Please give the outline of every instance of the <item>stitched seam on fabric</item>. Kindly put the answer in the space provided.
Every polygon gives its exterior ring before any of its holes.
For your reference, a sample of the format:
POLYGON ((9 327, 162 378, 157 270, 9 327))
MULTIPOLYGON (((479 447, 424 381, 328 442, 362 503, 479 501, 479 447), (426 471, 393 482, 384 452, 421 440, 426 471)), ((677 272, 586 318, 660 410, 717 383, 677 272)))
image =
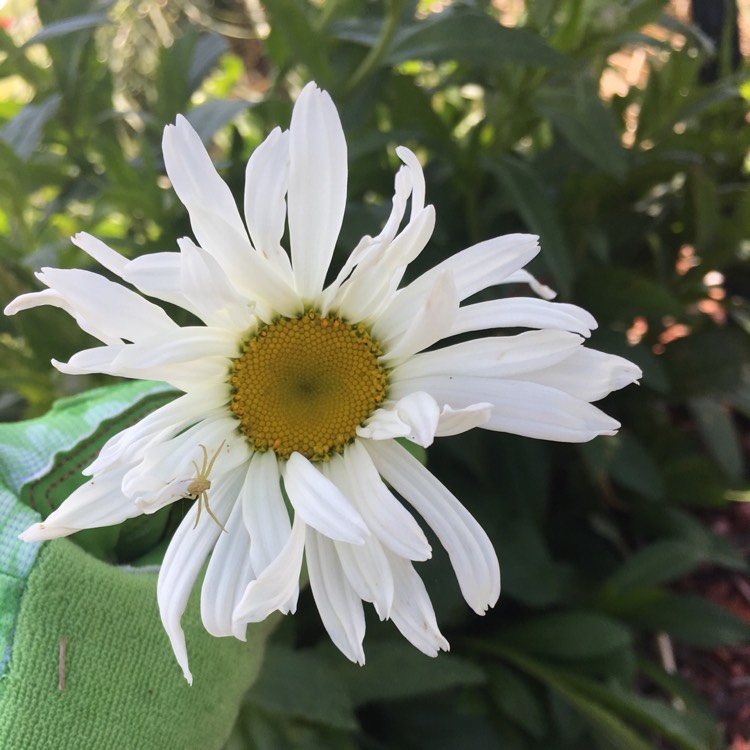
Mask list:
POLYGON ((115 417, 103 422, 88 436, 67 452, 58 455, 47 473, 26 486, 30 506, 36 511, 37 490, 45 481, 50 474, 65 467, 71 462, 73 462, 60 476, 51 483, 46 485, 41 499, 48 503, 52 511, 56 507, 51 500, 52 491, 78 472, 98 454, 98 449, 89 450, 92 446, 110 433, 114 434, 133 425, 145 416, 174 398, 174 392, 161 393, 149 395, 129 407, 115 417))

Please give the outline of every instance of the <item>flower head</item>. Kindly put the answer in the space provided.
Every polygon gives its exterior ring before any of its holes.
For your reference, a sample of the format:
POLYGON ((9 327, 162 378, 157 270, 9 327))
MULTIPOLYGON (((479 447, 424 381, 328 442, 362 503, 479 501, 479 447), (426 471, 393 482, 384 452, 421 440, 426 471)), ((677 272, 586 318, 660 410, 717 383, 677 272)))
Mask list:
POLYGON ((430 545, 405 500, 446 547, 465 600, 480 615, 496 603, 500 590, 499 564, 488 536, 456 498, 396 440, 402 437, 426 447, 438 436, 454 435, 476 427, 574 443, 617 431, 619 424, 590 403, 639 378, 640 370, 626 360, 582 346, 596 321, 580 307, 548 301, 553 295, 522 268, 538 251, 536 237, 519 234, 492 239, 467 248, 402 287, 403 272, 427 244, 435 224, 434 207, 426 205, 423 172, 413 152, 401 147, 391 213, 380 234, 360 240, 331 284, 324 285, 344 214, 347 176, 346 142, 337 113, 328 95, 309 83, 296 101, 289 131, 273 130, 247 163, 243 219, 196 133, 182 116, 164 131, 163 149, 168 176, 189 213, 195 238, 178 240, 179 252, 164 252, 128 260, 92 236, 80 233, 72 241, 138 292, 88 271, 45 268, 37 276, 49 288, 19 297, 6 308, 8 314, 43 304, 62 307, 103 344, 54 365, 64 373, 98 373, 166 381, 184 394, 109 440, 84 473, 92 477, 44 521, 21 535, 28 541, 51 539, 86 528, 115 524, 186 497, 195 501, 171 541, 159 573, 158 598, 162 620, 187 679, 191 680, 181 619, 191 589, 210 554, 201 592, 201 614, 206 629, 214 635, 244 638, 247 623, 296 608, 303 556, 320 616, 335 645, 352 660, 363 664, 364 600, 428 655, 448 648, 414 563, 431 557, 430 545), (486 287, 511 282, 529 284, 540 296, 461 304, 486 287), (181 327, 146 296, 172 303, 192 313, 203 325, 181 327), (463 342, 434 347, 448 337, 506 327, 530 329, 517 335, 480 335, 463 342), (280 245, 288 227, 290 254, 280 245))

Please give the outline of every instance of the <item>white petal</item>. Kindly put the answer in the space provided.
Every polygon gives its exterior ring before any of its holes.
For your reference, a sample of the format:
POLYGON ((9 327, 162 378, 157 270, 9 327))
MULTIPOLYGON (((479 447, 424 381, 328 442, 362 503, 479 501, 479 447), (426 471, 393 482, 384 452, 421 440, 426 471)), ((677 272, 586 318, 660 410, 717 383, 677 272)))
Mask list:
POLYGON ((20 538, 26 541, 39 541, 66 536, 84 528, 94 528, 118 524, 129 518, 140 515, 140 511, 131 500, 123 494, 121 487, 123 477, 127 468, 123 466, 115 470, 104 473, 90 480, 70 494, 67 499, 42 522, 35 524, 21 534, 20 538))
POLYGON ((71 238, 71 241, 103 266, 119 277, 123 278, 123 272, 128 262, 127 259, 97 238, 85 232, 80 232, 71 238))
MULTIPOLYGON (((210 222, 203 224, 194 217, 192 211, 193 207, 201 207, 200 217, 211 217, 221 222, 239 238, 244 239, 245 249, 250 252, 250 244, 232 193, 224 181, 218 174, 199 136, 183 116, 178 114, 175 125, 166 125, 162 145, 166 170, 175 192, 189 211, 196 236, 200 244, 208 249, 214 250, 210 243, 204 244, 202 237, 211 234, 210 222)), ((218 261, 227 260, 226 266, 231 267, 242 260, 236 254, 241 244, 215 248, 218 261)))
POLYGON ((363 544, 365 539, 370 533, 363 519, 338 488, 303 456, 295 452, 290 457, 284 470, 284 484, 288 496, 296 512, 300 514, 306 523, 330 538, 355 544, 363 544))
MULTIPOLYGON (((64 301, 64 306, 50 299, 27 297, 25 307, 47 304, 64 307, 76 320, 81 328, 95 336, 105 343, 117 343, 123 339, 134 341, 158 333, 167 337, 179 329, 162 309, 130 290, 95 273, 77 269, 65 269, 45 268, 35 275, 46 285, 55 291, 64 301)), ((24 308, 17 304, 15 309, 11 307, 10 314, 24 308)))
POLYGON ((199 387, 207 382, 221 383, 226 381, 229 370, 229 359, 237 355, 240 345, 236 332, 226 329, 202 327, 183 327, 174 329, 168 336, 154 335, 135 344, 117 344, 85 350, 74 354, 68 363, 54 363, 61 371, 72 374, 98 372, 132 378, 161 380, 172 382, 184 376, 185 381, 196 380, 199 387))
POLYGON ((583 340, 581 336, 565 331, 547 330, 525 332, 512 336, 498 336, 476 339, 416 355, 394 369, 391 378, 392 382, 433 375, 456 375, 460 374, 493 377, 509 377, 552 366, 564 360, 581 347, 583 340))
POLYGON ((522 379, 556 388, 585 401, 596 401, 606 396, 613 391, 624 387, 638 380, 642 375, 640 368, 622 357, 584 348, 580 348, 569 357, 553 366, 527 373, 522 379))
POLYGON ((401 334, 394 335, 378 322, 372 330, 380 340, 385 351, 380 361, 387 362, 407 358, 433 344, 446 336, 452 327, 459 307, 459 302, 453 277, 448 271, 437 276, 433 285, 425 296, 418 301, 417 307, 411 311, 409 321, 401 334))
MULTIPOLYGON (((161 567, 157 584, 157 599, 163 624, 171 643, 177 661, 183 671, 186 680, 192 685, 192 675, 188 667, 188 662, 185 636, 180 623, 192 588, 209 552, 214 546, 218 537, 222 533, 221 529, 209 516, 194 528, 197 512, 197 504, 194 504, 188 511, 170 542, 161 567)), ((231 507, 231 497, 225 493, 217 498, 217 502, 212 504, 212 510, 222 524, 226 523, 231 507)))
POLYGON ((524 283, 529 285, 533 291, 545 300, 550 300, 556 297, 557 293, 549 287, 541 283, 530 273, 524 269, 519 269, 506 277, 501 283, 508 284, 524 283))
POLYGON ((517 297, 477 303, 460 308, 450 336, 467 332, 505 327, 516 328, 554 329, 574 332, 588 338, 592 330, 597 328, 596 320, 585 309, 566 303, 554 303, 541 299, 522 297, 517 297))
POLYGON ((347 147, 342 127, 335 107, 328 94, 310 83, 301 91, 293 110, 290 129, 290 163, 288 197, 288 218, 292 260, 297 291, 304 300, 311 301, 321 292, 341 226, 345 209, 347 174, 347 147))
POLYGON ((323 623, 334 644, 352 661, 362 665, 365 661, 362 643, 365 632, 365 618, 361 600, 347 580, 331 540, 321 535, 311 528, 307 526, 305 548, 311 589, 323 623))
POLYGON ((487 402, 482 402, 459 409, 454 409, 447 405, 443 407, 435 434, 436 437, 444 437, 463 433, 477 427, 484 426, 491 416, 493 405, 487 402))
POLYGON ((187 238, 182 238, 177 241, 180 248, 180 290, 191 303, 191 307, 198 312, 198 316, 207 326, 230 328, 235 331, 243 331, 249 329, 253 320, 254 301, 243 298, 232 284, 224 271, 214 258, 187 238))
POLYGON ((411 320, 415 310, 419 308, 421 302, 440 276, 447 273, 453 277, 458 299, 463 300, 479 291, 500 283, 534 257, 540 251, 534 235, 511 234, 477 244, 452 256, 428 271, 398 292, 378 323, 379 329, 393 333, 403 329, 411 320))
POLYGON ((411 150, 403 146, 396 147, 396 154, 408 167, 411 179, 412 191, 412 199, 411 216, 412 218, 424 208, 425 200, 425 183, 423 171, 421 165, 416 156, 411 150))
POLYGON ((108 468, 123 457, 129 462, 134 462, 143 457, 143 449, 155 438, 168 439, 203 418, 204 414, 226 403, 227 398, 220 388, 208 387, 189 394, 185 394, 152 412, 130 427, 126 428, 115 435, 104 444, 97 457, 82 473, 88 476, 97 474, 108 468))
POLYGON ((160 335, 144 338, 140 342, 123 347, 114 361, 115 367, 120 365, 131 368, 152 368, 162 365, 171 365, 189 362, 199 359, 214 357, 235 357, 239 355, 241 343, 236 331, 206 326, 185 326, 175 330, 166 338, 160 335))
POLYGON ((284 315, 294 315, 300 306, 298 298, 269 262, 252 247, 233 198, 229 189, 217 173, 199 137, 183 117, 178 116, 176 126, 166 126, 163 141, 163 149, 167 172, 176 192, 188 210, 193 230, 199 245, 210 253, 219 263, 237 289, 262 306, 261 301, 284 315))
MULTIPOLYGON (((388 218, 381 231, 372 241, 376 244, 386 248, 392 242, 396 235, 403 219, 408 199, 412 191, 413 180, 411 167, 403 166, 397 172, 394 178, 394 195, 392 199, 392 207, 388 218)), ((358 264, 362 258, 354 258, 358 264)))
POLYGON ((337 310, 341 309, 340 294, 340 288, 359 265, 371 265, 382 250, 390 244, 395 237, 404 215, 407 201, 411 191, 410 171, 405 167, 401 167, 395 176, 394 196, 392 200, 392 209, 389 217, 380 233, 376 238, 365 235, 350 253, 333 282, 325 289, 321 298, 321 308, 325 315, 332 308, 337 310))
POLYGON ((432 206, 428 206, 416 215, 390 245, 378 248, 378 252, 370 256, 354 270, 350 278, 343 284, 334 304, 344 316, 352 320, 375 319, 379 310, 386 305, 395 292, 409 263, 421 253, 433 232, 435 223, 435 213, 432 206))
POLYGON ((343 570, 353 589, 362 600, 372 602, 381 620, 386 619, 390 616, 394 593, 394 584, 390 565, 376 536, 369 536, 363 545, 359 546, 338 542, 334 542, 343 570))
MULTIPOLYGON (((224 477, 215 492, 210 492, 209 505, 213 512, 213 506, 222 504, 224 494, 232 509, 224 526, 225 532, 219 535, 207 568, 201 591, 201 617, 205 628, 212 635, 218 637, 233 635, 244 641, 246 627, 234 624, 232 615, 248 584, 255 576, 250 558, 250 540, 242 519, 242 508, 237 496, 245 473, 243 466, 224 477)), ((203 507, 200 523, 216 524, 203 507)))
POLYGON ((416 459, 404 448, 394 441, 369 443, 365 446, 380 473, 422 516, 433 530, 448 553, 463 595, 469 605, 479 614, 483 614, 487 608, 495 604, 500 594, 500 575, 498 561, 491 543, 484 530, 456 498, 416 459))
MULTIPOLYGON (((327 313, 330 308, 341 309, 340 299, 336 295, 343 282, 350 277, 355 269, 361 265, 368 267, 376 263, 379 256, 394 241, 405 212, 407 201, 413 189, 411 217, 413 218, 424 209, 424 177, 421 166, 411 151, 399 146, 396 151, 406 164, 397 171, 394 181, 394 193, 391 212, 381 232, 373 238, 366 235, 349 255, 333 283, 325 290, 321 304, 323 312, 327 313)), ((351 319, 361 319, 353 315, 351 319)))
POLYGON ((356 432, 359 437, 377 440, 405 437, 421 446, 426 447, 433 443, 440 415, 440 407, 429 394, 420 391, 409 394, 398 400, 392 408, 377 409, 364 425, 357 428, 356 432))
MULTIPOLYGON (((391 574, 390 565, 376 536, 370 534, 362 545, 353 545, 342 542, 334 542, 344 573, 358 596, 365 601, 372 602, 381 620, 389 616, 394 594, 393 578, 391 574)), ((356 502, 353 498, 358 493, 354 486, 356 479, 348 475, 345 462, 339 459, 324 466, 323 470, 347 497, 356 502)))
POLYGON ((180 362, 157 365, 151 367, 137 366, 115 365, 114 361, 128 345, 116 345, 85 350, 77 353, 66 364, 51 359, 52 365, 61 372, 68 374, 102 373, 128 378, 163 381, 182 391, 192 391, 210 382, 220 387, 227 377, 229 360, 224 356, 208 356, 188 362, 180 362))
POLYGON ((585 442, 601 434, 614 434, 620 425, 597 408, 560 390, 531 382, 478 377, 441 375, 414 379, 404 384, 392 383, 390 395, 395 398, 414 389, 426 390, 440 403, 448 404, 454 408, 461 408, 482 401, 494 404, 492 414, 483 427, 492 430, 512 433, 534 438, 568 442, 585 442))
POLYGON ((296 515, 290 534, 284 546, 277 557, 262 571, 256 580, 249 583, 233 614, 233 619, 237 622, 261 622, 275 610, 295 612, 303 554, 305 547, 305 536, 306 526, 301 516, 296 515))
POLYGON ((182 260, 179 252, 158 252, 145 254, 127 262, 122 271, 122 278, 148 296, 177 305, 199 317, 199 312, 191 301, 187 299, 180 285, 182 260))
POLYGON ((216 457, 209 477, 212 484, 211 495, 224 483, 229 472, 236 467, 249 461, 250 452, 245 439, 236 432, 236 420, 229 417, 222 410, 214 414, 210 414, 200 422, 171 439, 152 446, 142 461, 127 473, 123 481, 123 489, 129 495, 134 497, 137 505, 146 513, 153 513, 172 500, 160 490, 166 485, 170 487, 180 487, 179 482, 192 479, 196 476, 195 463, 200 469, 207 457, 209 463, 216 457))
POLYGON ((417 648, 428 656, 436 656, 440 650, 449 651, 449 643, 440 633, 433 608, 424 584, 412 565, 408 560, 388 554, 395 581, 395 594, 391 618, 401 633, 417 648))
POLYGON ((289 257, 280 245, 284 232, 286 220, 286 195, 289 177, 289 133, 276 127, 261 144, 253 151, 246 168, 244 203, 245 216, 249 232, 256 249, 276 265, 277 270, 285 279, 291 279, 291 266, 289 257))
POLYGON ((390 492, 380 477, 369 455, 359 441, 355 441, 345 449, 342 457, 334 456, 330 463, 330 470, 338 485, 348 487, 347 496, 357 508, 371 531, 382 543, 396 554, 411 560, 425 560, 431 557, 431 548, 421 528, 409 512, 390 492))
POLYGON ((291 525, 280 486, 280 472, 275 454, 271 451, 254 453, 251 460, 241 492, 244 523, 252 541, 251 558, 254 569, 260 573, 277 558, 289 538, 291 525))
MULTIPOLYGON (((14 315, 22 311, 45 305, 61 308, 70 315, 75 317, 76 313, 73 307, 61 294, 54 290, 48 288, 43 290, 20 295, 10 302, 4 309, 4 314, 8 316, 14 315)), ((121 340, 113 336, 108 338, 112 343, 116 343, 121 340)), ((81 328, 92 335, 96 335, 86 328, 81 328)), ((87 324, 88 322, 84 319, 82 323, 87 324)), ((78 327, 82 327, 80 322, 78 327)))

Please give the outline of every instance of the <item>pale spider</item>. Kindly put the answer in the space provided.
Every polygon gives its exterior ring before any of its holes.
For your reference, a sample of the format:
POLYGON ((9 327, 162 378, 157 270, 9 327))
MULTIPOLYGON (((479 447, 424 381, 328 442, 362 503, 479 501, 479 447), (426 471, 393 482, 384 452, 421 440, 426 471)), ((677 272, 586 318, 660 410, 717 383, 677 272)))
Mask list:
POLYGON ((198 501, 198 510, 194 528, 197 528, 200 519, 202 508, 204 505, 207 512, 222 530, 226 533, 226 530, 210 508, 208 497, 208 491, 211 487, 211 482, 209 477, 215 462, 226 442, 224 439, 213 456, 209 461, 206 447, 202 443, 199 447, 203 450, 203 463, 200 469, 195 461, 192 462, 196 471, 196 475, 187 488, 187 492, 184 497, 189 500, 198 501))

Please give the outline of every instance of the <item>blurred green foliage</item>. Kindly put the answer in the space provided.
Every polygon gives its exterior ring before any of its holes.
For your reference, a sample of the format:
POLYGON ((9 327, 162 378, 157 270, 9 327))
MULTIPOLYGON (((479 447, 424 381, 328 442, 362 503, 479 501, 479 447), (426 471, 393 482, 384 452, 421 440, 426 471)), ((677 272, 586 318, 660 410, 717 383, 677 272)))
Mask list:
MULTIPOLYGON (((249 695, 228 748, 499 748, 503 750, 716 749, 723 745, 710 710, 689 684, 665 669, 656 646, 657 633, 675 643, 708 649, 747 641, 749 629, 734 614, 673 584, 697 569, 711 565, 746 573, 748 563, 731 543, 708 530, 699 515, 749 496, 745 459, 750 413, 750 270, 748 71, 721 69, 718 81, 701 83, 700 68, 718 52, 700 31, 664 14, 664 0, 528 0, 516 26, 502 26, 490 2, 466 0, 436 12, 403 0, 267 0, 263 8, 252 2, 176 3, 75 0, 38 0, 39 28, 27 39, 24 25, 0 33, 0 302, 36 287, 33 272, 42 266, 91 267, 92 261, 69 242, 70 234, 88 230, 128 256, 176 248, 175 238, 190 233, 186 212, 168 187, 159 150, 162 128, 182 111, 195 126, 236 195, 240 195, 246 157, 275 124, 287 125, 295 92, 311 78, 330 91, 339 108, 350 144, 349 208, 338 251, 343 258, 361 234, 376 232, 388 210, 399 142, 414 148, 425 164, 429 199, 437 207, 438 229, 412 273, 480 240, 518 230, 540 233, 543 251, 532 269, 567 300, 587 307, 600 323, 591 345, 630 358, 644 368, 643 386, 610 396, 602 406, 624 424, 619 435, 580 446, 556 445, 479 431, 441 442, 428 451, 429 465, 489 530, 501 562, 505 591, 497 608, 479 619, 463 604, 447 560, 442 554, 420 568, 455 654, 429 660, 401 641, 391 626, 369 622, 364 670, 349 664, 327 642, 308 594, 281 628, 262 677, 249 695), (643 75, 635 83, 622 77, 601 96, 613 72, 613 53, 643 54, 643 75)), ((0 322, 0 417, 9 419, 39 414, 57 397, 102 381, 61 376, 48 365, 92 344, 63 313, 40 308, 0 322)))

